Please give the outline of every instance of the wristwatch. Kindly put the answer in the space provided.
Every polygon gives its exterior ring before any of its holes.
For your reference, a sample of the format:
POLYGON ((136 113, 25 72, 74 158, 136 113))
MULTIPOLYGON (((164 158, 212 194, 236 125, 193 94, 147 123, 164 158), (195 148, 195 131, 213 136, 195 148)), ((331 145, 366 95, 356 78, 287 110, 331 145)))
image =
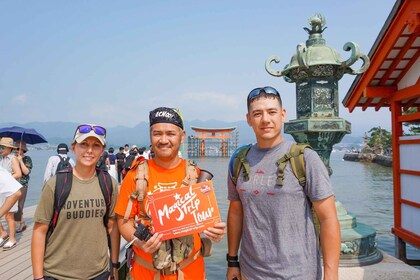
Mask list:
POLYGON ((116 262, 118 263, 112 263, 112 267, 118 269, 120 268, 120 262, 116 262))
POLYGON ((229 256, 229 254, 226 254, 226 260, 229 261, 238 261, 238 256, 229 256))

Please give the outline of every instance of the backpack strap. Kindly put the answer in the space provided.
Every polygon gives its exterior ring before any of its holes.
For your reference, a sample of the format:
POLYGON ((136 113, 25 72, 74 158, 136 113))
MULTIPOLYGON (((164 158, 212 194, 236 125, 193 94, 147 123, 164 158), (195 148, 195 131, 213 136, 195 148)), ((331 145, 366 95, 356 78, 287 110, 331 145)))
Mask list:
MULTIPOLYGON (((135 200, 139 201, 140 205, 140 216, 144 218, 146 217, 144 210, 143 201, 146 194, 148 183, 148 167, 147 160, 140 156, 138 161, 134 164, 132 168, 136 168, 136 188, 134 192, 130 195, 125 214, 124 215, 124 219, 127 221, 131 212, 134 201, 135 200)), ((188 160, 186 163, 186 177, 183 179, 181 187, 188 186, 197 182, 198 174, 197 167, 194 161, 188 160)))
POLYGON ((229 169, 232 182, 236 185, 238 179, 242 168, 243 166, 243 170, 242 174, 245 182, 249 180, 250 167, 246 156, 250 149, 252 145, 250 144, 238 148, 233 154, 230 161, 229 165, 229 169))
POLYGON ((306 172, 304 158, 304 148, 308 148, 312 149, 310 145, 306 144, 300 144, 295 143, 292 146, 288 153, 287 153, 277 161, 278 168, 277 173, 276 185, 283 186, 284 176, 284 170, 289 160, 294 174, 298 180, 300 185, 303 187, 306 185, 306 172))
POLYGON ((106 212, 103 218, 104 225, 107 229, 108 225, 109 215, 111 205, 111 201, 113 190, 113 186, 111 177, 109 173, 99 168, 96 168, 96 172, 98 177, 100 187, 105 200, 106 208, 106 212))
POLYGON ((47 235, 47 241, 55 229, 58 219, 60 212, 64 205, 68 197, 71 190, 72 184, 72 180, 73 174, 72 169, 68 168, 70 169, 66 169, 56 172, 56 183, 54 196, 53 215, 48 228, 47 235))
POLYGON ((293 156, 291 157, 290 161, 292 169, 293 172, 302 187, 306 187, 306 170, 304 156, 304 149, 308 148, 311 149, 313 148, 310 145, 306 144, 294 144, 292 147, 291 152, 293 156))
POLYGON ((127 221, 131 212, 134 200, 140 201, 140 212, 141 216, 145 216, 143 204, 143 201, 146 194, 148 183, 148 162, 143 157, 139 157, 135 163, 132 167, 132 169, 136 169, 136 176, 135 178, 136 188, 130 196, 129 199, 124 217, 127 221))
POLYGON ((195 162, 191 160, 187 160, 186 165, 186 177, 183 179, 181 187, 183 187, 191 185, 196 183, 198 178, 198 175, 197 166, 195 162))

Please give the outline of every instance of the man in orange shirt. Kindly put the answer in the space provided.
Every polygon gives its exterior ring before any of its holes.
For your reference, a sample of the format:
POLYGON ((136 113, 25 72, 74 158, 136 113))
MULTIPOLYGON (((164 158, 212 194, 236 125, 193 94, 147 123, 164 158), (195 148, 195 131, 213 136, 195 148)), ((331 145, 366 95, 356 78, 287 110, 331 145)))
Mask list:
MULTIPOLYGON (((157 231, 146 241, 136 239, 134 235, 136 230, 135 223, 138 219, 145 224, 149 223, 150 219, 147 215, 147 197, 142 204, 138 199, 133 201, 130 197, 136 189, 136 182, 139 176, 137 168, 132 168, 127 174, 122 183, 115 211, 117 215, 118 226, 123 237, 128 241, 133 241, 134 257, 132 263, 131 275, 134 279, 151 280, 163 279, 168 280, 196 280, 205 279, 204 257, 200 254, 201 246, 201 239, 198 233, 181 239, 191 241, 177 246, 175 240, 161 241, 162 235, 157 231), (174 255, 176 250, 190 246, 191 252, 179 261, 179 255, 174 255), (166 256, 164 251, 169 252, 166 256)), ((147 164, 147 188, 145 193, 158 192, 181 187, 185 181, 189 164, 183 159, 178 156, 178 151, 186 136, 183 126, 182 118, 177 110, 164 107, 159 107, 149 113, 150 126, 150 139, 155 157, 142 164, 147 164)), ((218 242, 224 237, 226 225, 223 221, 202 232, 212 241, 218 242)))

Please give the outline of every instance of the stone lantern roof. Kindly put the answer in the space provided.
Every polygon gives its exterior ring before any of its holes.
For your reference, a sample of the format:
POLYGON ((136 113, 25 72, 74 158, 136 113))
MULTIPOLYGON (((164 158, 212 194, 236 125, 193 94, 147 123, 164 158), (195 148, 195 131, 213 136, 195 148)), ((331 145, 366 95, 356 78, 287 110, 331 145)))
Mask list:
POLYGON ((305 27, 304 30, 310 35, 305 44, 299 44, 296 49, 296 53, 292 57, 289 64, 284 67, 283 71, 276 71, 271 69, 270 64, 274 61, 279 64, 279 58, 275 56, 269 57, 266 62, 266 69, 269 74, 279 77, 282 75, 287 82, 301 82, 313 78, 319 79, 324 78, 339 80, 346 73, 356 75, 364 72, 369 66, 369 58, 365 55, 360 53, 358 45, 352 41, 347 43, 342 47, 346 51, 351 51, 351 56, 348 60, 344 61, 340 56, 336 49, 330 47, 325 44, 326 40, 322 37, 322 33, 325 29, 326 20, 321 14, 316 14, 308 19, 311 29, 305 27), (363 66, 357 70, 352 69, 350 66, 355 63, 359 59, 363 59, 363 66))

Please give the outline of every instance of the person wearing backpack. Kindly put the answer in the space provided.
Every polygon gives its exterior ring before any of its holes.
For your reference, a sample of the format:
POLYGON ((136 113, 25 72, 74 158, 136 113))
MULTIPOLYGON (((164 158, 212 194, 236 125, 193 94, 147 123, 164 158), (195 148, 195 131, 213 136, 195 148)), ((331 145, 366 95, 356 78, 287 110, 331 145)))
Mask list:
MULTIPOLYGON (((204 256, 206 247, 202 245, 203 239, 207 246, 211 241, 218 242, 224 237, 226 224, 221 222, 203 232, 205 236, 201 237, 197 233, 173 239, 162 241, 162 234, 158 232, 152 232, 150 238, 134 239, 135 228, 144 229, 143 224, 150 225, 150 218, 146 213, 154 210, 148 208, 148 198, 144 196, 149 192, 163 192, 167 190, 180 188, 196 183, 200 170, 197 166, 190 161, 179 158, 178 151, 181 144, 185 139, 186 135, 181 117, 178 110, 165 107, 159 107, 149 113, 150 127, 150 140, 155 153, 155 158, 147 160, 141 156, 137 158, 135 163, 121 184, 120 193, 115 210, 121 235, 129 242, 134 241, 133 245, 134 255, 128 258, 127 262, 131 267, 130 275, 135 279, 144 280, 162 279, 167 280, 205 280, 204 256)), ((150 236, 149 233, 141 236, 150 236)))
POLYGON ((123 174, 122 174, 124 167, 124 165, 126 157, 124 153, 124 149, 123 147, 119 147, 119 151, 116 155, 116 164, 118 179, 118 183, 120 184, 123 178, 123 174))
POLYGON ((77 126, 73 139, 71 149, 76 158, 75 168, 61 170, 44 185, 35 213, 31 247, 33 274, 34 279, 93 279, 98 280, 107 279, 117 274, 120 237, 115 219, 114 207, 118 197, 118 187, 116 182, 107 172, 95 167, 106 145, 106 129, 100 126, 87 124, 77 126))
POLYGON ((56 172, 64 169, 73 167, 75 164, 74 162, 67 154, 69 150, 68 146, 64 143, 60 143, 57 147, 57 155, 54 155, 49 158, 47 164, 44 174, 44 184, 52 177, 56 174, 56 172))
POLYGON ((122 174, 123 178, 124 179, 127 173, 131 168, 133 162, 138 156, 138 152, 137 148, 132 148, 129 153, 129 156, 125 158, 125 162, 124 162, 122 174))
POLYGON ((322 279, 322 266, 318 239, 311 211, 312 204, 318 218, 320 226, 320 241, 323 253, 324 279, 338 279, 338 267, 340 252, 340 230, 335 207, 333 191, 327 170, 317 153, 311 149, 302 149, 305 168, 305 183, 301 185, 292 168, 290 158, 294 158, 290 152, 295 143, 284 139, 281 133, 282 125, 286 120, 286 111, 282 106, 280 94, 272 86, 253 89, 247 97, 247 122, 254 132, 257 142, 249 147, 247 153, 242 157, 240 170, 235 172, 234 163, 238 153, 232 156, 228 173, 228 198, 230 202, 228 213, 228 231, 227 280, 266 279, 292 279, 317 280, 322 279))

